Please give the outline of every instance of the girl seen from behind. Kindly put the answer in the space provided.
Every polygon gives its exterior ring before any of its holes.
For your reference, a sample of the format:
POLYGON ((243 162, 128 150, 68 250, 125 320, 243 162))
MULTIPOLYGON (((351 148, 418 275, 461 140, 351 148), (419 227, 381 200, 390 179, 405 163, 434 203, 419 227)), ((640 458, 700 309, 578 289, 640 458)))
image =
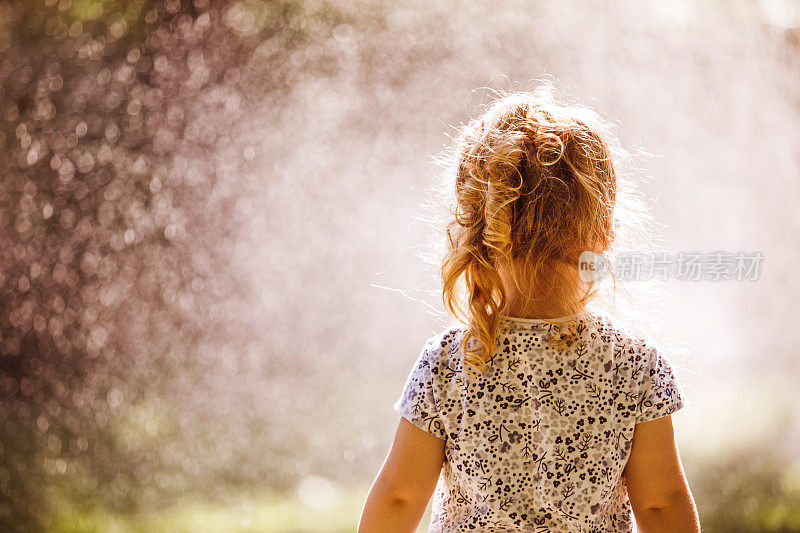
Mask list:
POLYGON ((663 348, 651 338, 591 304, 599 297, 599 280, 581 274, 578 258, 610 256, 626 224, 623 180, 618 174, 614 154, 621 152, 607 122, 589 108, 561 103, 550 85, 541 85, 534 90, 501 95, 460 131, 441 177, 453 194, 445 250, 440 266, 444 306, 456 323, 427 339, 394 406, 401 416, 392 446, 366 500, 358 532, 415 532, 432 495, 430 532, 484 531, 575 532, 699 532, 698 514, 682 467, 670 415, 685 405, 685 396, 663 348))

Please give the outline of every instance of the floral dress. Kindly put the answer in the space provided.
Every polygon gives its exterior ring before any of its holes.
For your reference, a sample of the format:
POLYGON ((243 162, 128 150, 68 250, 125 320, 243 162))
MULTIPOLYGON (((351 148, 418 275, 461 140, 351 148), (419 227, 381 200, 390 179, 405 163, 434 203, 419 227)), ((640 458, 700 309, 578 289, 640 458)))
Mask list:
POLYGON ((494 353, 485 370, 477 379, 462 370, 459 348, 465 329, 461 327, 449 328, 427 339, 393 408, 419 428, 445 441, 445 461, 434 493, 429 533, 480 531, 521 531, 530 533, 636 531, 622 471, 630 454, 634 425, 668 415, 685 406, 684 394, 667 357, 654 345, 615 327, 608 317, 586 312, 558 319, 556 325, 535 319, 524 319, 501 316, 501 331, 494 353), (570 323, 574 341, 567 348, 555 349, 546 341, 566 327, 570 323))

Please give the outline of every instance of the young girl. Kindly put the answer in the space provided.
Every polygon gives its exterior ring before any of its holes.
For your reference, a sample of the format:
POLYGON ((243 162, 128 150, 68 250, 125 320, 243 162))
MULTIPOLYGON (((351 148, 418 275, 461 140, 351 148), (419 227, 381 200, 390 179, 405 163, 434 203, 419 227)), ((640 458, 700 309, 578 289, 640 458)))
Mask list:
POLYGON ((634 531, 679 533, 700 531, 696 508, 681 465, 670 415, 685 405, 683 392, 661 347, 601 312, 586 308, 597 291, 594 280, 581 275, 578 257, 585 251, 608 256, 621 225, 614 210, 618 203, 618 182, 610 146, 615 142, 603 120, 587 108, 559 104, 548 86, 499 98, 461 131, 454 149, 451 173, 456 197, 441 269, 444 306, 463 323, 428 338, 394 407, 402 416, 390 451, 372 487, 361 516, 358 533, 415 532, 433 493, 430 532, 517 531, 536 533, 634 531))

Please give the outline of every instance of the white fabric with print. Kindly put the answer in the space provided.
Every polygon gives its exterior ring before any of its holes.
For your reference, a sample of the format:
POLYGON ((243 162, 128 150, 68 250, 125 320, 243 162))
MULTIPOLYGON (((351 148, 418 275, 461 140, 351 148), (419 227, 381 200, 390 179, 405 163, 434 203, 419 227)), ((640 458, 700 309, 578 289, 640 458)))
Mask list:
POLYGON ((478 380, 462 370, 458 349, 465 328, 449 328, 429 338, 415 362, 394 409, 418 427, 444 440, 446 459, 433 496, 430 533, 481 531, 523 531, 532 533, 634 531, 634 523, 622 474, 629 455, 635 424, 671 414, 685 405, 684 395, 668 359, 652 344, 622 332, 606 317, 587 312, 574 315, 577 337, 568 349, 555 350, 543 342, 562 328, 539 320, 502 317, 502 328, 493 357, 478 380))

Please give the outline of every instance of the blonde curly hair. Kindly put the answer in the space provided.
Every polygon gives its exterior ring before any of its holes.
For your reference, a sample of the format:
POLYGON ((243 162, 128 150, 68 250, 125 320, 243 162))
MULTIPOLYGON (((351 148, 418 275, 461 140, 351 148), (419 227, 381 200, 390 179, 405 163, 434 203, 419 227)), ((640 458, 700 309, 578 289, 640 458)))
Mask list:
MULTIPOLYGON (((477 117, 460 129, 445 163, 445 182, 456 190, 446 231, 446 248, 440 266, 443 304, 452 316, 459 317, 468 327, 461 346, 465 370, 481 373, 493 354, 504 311, 510 307, 506 283, 510 278, 521 297, 516 313, 533 313, 544 318, 580 312, 595 293, 594 282, 581 282, 576 275, 580 253, 587 250, 603 255, 615 241, 617 186, 614 152, 623 152, 611 130, 611 125, 588 107, 558 102, 553 87, 544 84, 531 91, 501 94, 477 117), (467 348, 470 337, 478 340, 467 348)), ((575 334, 574 323, 560 321, 551 325, 550 345, 557 350, 570 347, 575 334)))

